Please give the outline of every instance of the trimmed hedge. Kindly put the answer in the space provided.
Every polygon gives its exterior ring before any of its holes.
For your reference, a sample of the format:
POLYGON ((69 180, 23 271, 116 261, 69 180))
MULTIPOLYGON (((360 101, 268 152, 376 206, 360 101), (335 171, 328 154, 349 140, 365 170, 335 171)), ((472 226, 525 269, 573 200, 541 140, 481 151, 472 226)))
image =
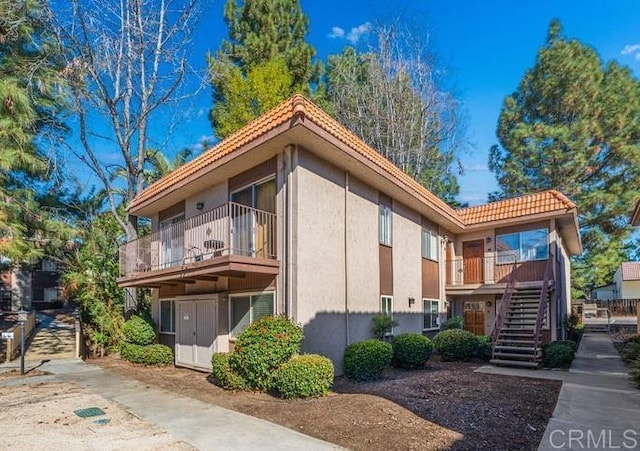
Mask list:
POLYGON ((318 397, 325 396, 333 385, 334 375, 334 369, 331 360, 323 356, 315 354, 302 355, 295 356, 281 366, 275 374, 274 387, 282 398, 297 398, 318 397))
POLYGON ((161 344, 141 345, 132 343, 122 342, 120 349, 120 357, 133 363, 151 366, 166 366, 174 363, 174 358, 173 351, 167 346, 161 344))
POLYGON ((487 361, 491 359, 492 355, 492 344, 490 336, 476 336, 477 340, 477 345, 476 356, 480 359, 487 361))
POLYGON ((245 380, 250 388, 260 391, 266 391, 273 388, 275 371, 284 363, 300 351, 303 335, 302 328, 283 316, 265 316, 250 325, 237 337, 234 350, 229 359, 230 367, 245 380))
POLYGON ((215 381, 216 385, 228 390, 247 390, 248 386, 245 380, 240 376, 229 365, 230 353, 219 352, 213 354, 211 359, 212 367, 212 375, 215 381))
POLYGON ((384 369, 388 367, 391 363, 393 355, 393 349, 391 344, 377 340, 371 339, 355 343, 347 347, 344 354, 344 373, 347 378, 359 381, 375 380, 380 378, 384 369))
POLYGON ((434 337, 433 342, 435 348, 441 356, 443 361, 465 361, 470 359, 475 356, 478 348, 478 340, 474 334, 466 330, 454 329, 449 329, 439 333, 434 337))
POLYGON ((430 357, 434 347, 431 341, 425 336, 415 333, 405 333, 394 336, 391 342, 393 350, 393 360, 394 366, 409 369, 422 368, 430 357))
POLYGON ((153 325, 146 321, 141 317, 137 315, 132 317, 123 324, 122 329, 124 336, 126 342, 138 345, 150 345, 154 343, 156 339, 156 334, 153 325))
POLYGON ((570 365, 575 356, 575 343, 571 341, 555 341, 544 346, 542 352, 543 365, 548 368, 564 368, 570 365))

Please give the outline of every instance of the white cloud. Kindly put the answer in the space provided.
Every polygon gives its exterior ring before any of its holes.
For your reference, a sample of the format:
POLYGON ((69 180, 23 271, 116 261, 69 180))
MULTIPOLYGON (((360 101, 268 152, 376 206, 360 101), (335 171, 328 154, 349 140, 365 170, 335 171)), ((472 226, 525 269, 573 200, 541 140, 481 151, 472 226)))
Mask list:
POLYGON ((348 34, 347 34, 346 38, 350 43, 355 45, 360 39, 364 35, 368 34, 371 29, 371 22, 366 22, 356 27, 352 28, 348 34))
POLYGON ((331 28, 331 33, 327 35, 330 38, 336 38, 340 39, 344 37, 345 33, 344 29, 343 29, 339 27, 335 26, 331 28))
POLYGON ((476 164, 468 167, 464 167, 465 172, 484 172, 489 170, 488 166, 485 164, 476 164))
POLYGON ((621 52, 622 55, 632 55, 634 56, 636 60, 640 61, 640 44, 629 44, 624 47, 621 52))
POLYGON ((371 22, 366 22, 364 23, 352 28, 348 33, 341 27, 335 26, 331 28, 331 32, 327 36, 334 39, 345 39, 354 45, 357 44, 360 39, 371 31, 371 22))

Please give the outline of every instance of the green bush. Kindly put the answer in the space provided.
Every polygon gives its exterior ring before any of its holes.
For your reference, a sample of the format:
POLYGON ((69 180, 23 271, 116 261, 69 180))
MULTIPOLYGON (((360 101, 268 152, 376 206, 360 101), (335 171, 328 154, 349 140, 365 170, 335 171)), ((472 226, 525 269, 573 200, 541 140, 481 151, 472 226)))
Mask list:
POLYGON ((173 351, 167 346, 161 344, 141 345, 132 343, 122 342, 120 349, 120 357, 133 363, 151 366, 164 366, 173 364, 174 360, 173 351))
POLYGON ((474 334, 468 331, 457 329, 449 329, 439 333, 434 337, 433 342, 435 348, 441 356, 444 361, 465 361, 470 359, 476 355, 478 344, 478 340, 474 334))
POLYGON ((576 342, 572 340, 558 340, 554 342, 553 343, 566 345, 572 348, 573 351, 576 352, 578 346, 576 342))
POLYGON ((637 388, 640 388, 640 358, 638 358, 632 362, 629 374, 633 382, 637 388))
POLYGON ((229 361, 231 368, 245 380, 250 388, 261 391, 267 391, 273 387, 275 372, 279 367, 295 354, 299 353, 303 336, 302 328, 283 316, 276 317, 270 316, 265 316, 250 325, 237 337, 234 350, 230 357, 229 361))
POLYGON ((248 387, 246 381, 231 368, 229 362, 230 354, 221 352, 219 353, 214 353, 211 358, 212 368, 212 375, 215 381, 216 385, 228 390, 246 390, 248 387))
POLYGON ((149 345, 154 343, 156 339, 156 335, 154 327, 140 316, 133 316, 123 324, 122 329, 124 336, 126 342, 139 345, 149 345))
POLYGON ((422 335, 414 333, 403 333, 393 338, 391 343, 393 350, 393 362, 395 366, 410 369, 424 367, 425 363, 430 357, 433 351, 433 344, 428 338, 422 335))
POLYGON ((548 368, 559 368, 568 367, 571 363, 575 356, 575 342, 557 341, 546 345, 543 348, 542 357, 544 366, 548 368))
POLYGON ((492 344, 490 336, 476 336, 477 341, 477 345, 476 356, 477 357, 483 360, 490 360, 492 356, 492 344))
POLYGON ((636 360, 640 358, 640 341, 630 340, 625 343, 620 353, 622 360, 626 363, 631 363, 636 360))
POLYGON ((443 330, 459 329, 463 329, 463 318, 460 316, 455 316, 450 318, 446 321, 446 322, 443 327, 443 330))
POLYGON ((378 340, 373 339, 355 343, 347 347, 344 354, 344 370, 345 376, 351 379, 359 381, 375 380, 380 378, 383 370, 388 367, 391 363, 393 355, 393 350, 391 344, 378 340))
POLYGON ((382 315, 377 315, 372 318, 373 325, 371 330, 373 337, 377 339, 382 340, 392 331, 392 328, 397 326, 398 322, 394 320, 388 315, 380 314, 382 315))
POLYGON ((334 373, 334 369, 331 360, 323 356, 314 354, 303 355, 295 356, 281 366, 276 372, 274 386, 281 397, 286 398, 300 398, 325 396, 333 385, 334 373))

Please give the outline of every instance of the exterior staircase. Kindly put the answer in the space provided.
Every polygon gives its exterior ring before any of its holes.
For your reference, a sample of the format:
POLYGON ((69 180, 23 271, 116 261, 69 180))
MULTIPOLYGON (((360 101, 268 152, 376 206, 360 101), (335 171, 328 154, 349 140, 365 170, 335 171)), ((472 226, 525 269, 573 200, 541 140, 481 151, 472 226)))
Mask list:
MULTIPOLYGON (((491 363, 497 365, 535 368, 539 366, 542 355, 540 339, 536 340, 535 330, 541 299, 541 289, 514 289, 508 304, 503 324, 498 333, 493 348, 491 363)), ((544 303, 548 299, 548 295, 542 298, 544 303)), ((543 314, 546 316, 546 308, 542 308, 543 314)))

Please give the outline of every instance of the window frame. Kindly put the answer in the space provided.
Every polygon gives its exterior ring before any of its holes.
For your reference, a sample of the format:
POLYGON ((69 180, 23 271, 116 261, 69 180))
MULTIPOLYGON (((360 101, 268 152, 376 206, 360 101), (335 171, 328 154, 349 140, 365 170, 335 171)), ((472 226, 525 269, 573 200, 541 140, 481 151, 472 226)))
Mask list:
POLYGON ((175 319, 176 315, 176 303, 175 299, 169 298, 165 299, 159 299, 158 322, 158 333, 166 335, 176 335, 176 323, 175 319), (173 331, 167 331, 163 330, 162 313, 162 303, 170 301, 172 315, 171 318, 171 324, 173 331))
POLYGON ((423 306, 423 331, 430 331, 439 330, 440 327, 439 322, 439 316, 441 311, 440 300, 432 298, 422 298, 423 306), (429 315, 429 327, 425 327, 426 325, 426 319, 429 315), (436 307, 436 311, 433 311, 434 304, 436 307), (429 308, 427 312, 427 304, 429 308), (435 326, 432 325, 435 323, 435 326))
POLYGON ((549 259, 550 255, 549 248, 549 244, 550 229, 547 227, 538 227, 540 228, 531 229, 508 233, 496 234, 496 243, 500 242, 501 237, 518 236, 518 249, 504 250, 502 251, 496 248, 496 259, 498 264, 508 264, 513 262, 509 257, 515 254, 517 262, 524 262, 543 261, 549 259), (531 258, 523 259, 523 244, 522 235, 531 232, 537 232, 540 231, 546 231, 546 243, 545 247, 547 256, 538 258, 531 258))
MULTIPOLYGON (((393 295, 380 295, 380 314, 388 317, 393 321, 393 295), (385 305, 385 301, 387 301, 389 305, 385 305), (388 307, 388 312, 386 311, 386 307, 388 307)), ((393 326, 384 334, 387 335, 393 335, 393 326)))
POLYGON ((276 311, 275 307, 276 303, 276 294, 274 290, 270 290, 268 291, 262 291, 246 292, 229 294, 228 299, 228 334, 230 339, 233 340, 238 336, 233 333, 234 326, 233 321, 233 298, 249 297, 249 325, 254 322, 253 315, 253 296, 272 295, 272 315, 276 316, 276 311))
POLYGON ((384 203, 380 203, 379 206, 378 220, 379 232, 379 244, 386 246, 391 247, 393 242, 392 235, 393 221, 392 217, 393 215, 393 211, 391 206, 384 203))
POLYGON ((430 260, 436 262, 440 262, 440 248, 438 244, 439 237, 438 233, 428 228, 423 227, 421 233, 421 254, 422 258, 430 260))

